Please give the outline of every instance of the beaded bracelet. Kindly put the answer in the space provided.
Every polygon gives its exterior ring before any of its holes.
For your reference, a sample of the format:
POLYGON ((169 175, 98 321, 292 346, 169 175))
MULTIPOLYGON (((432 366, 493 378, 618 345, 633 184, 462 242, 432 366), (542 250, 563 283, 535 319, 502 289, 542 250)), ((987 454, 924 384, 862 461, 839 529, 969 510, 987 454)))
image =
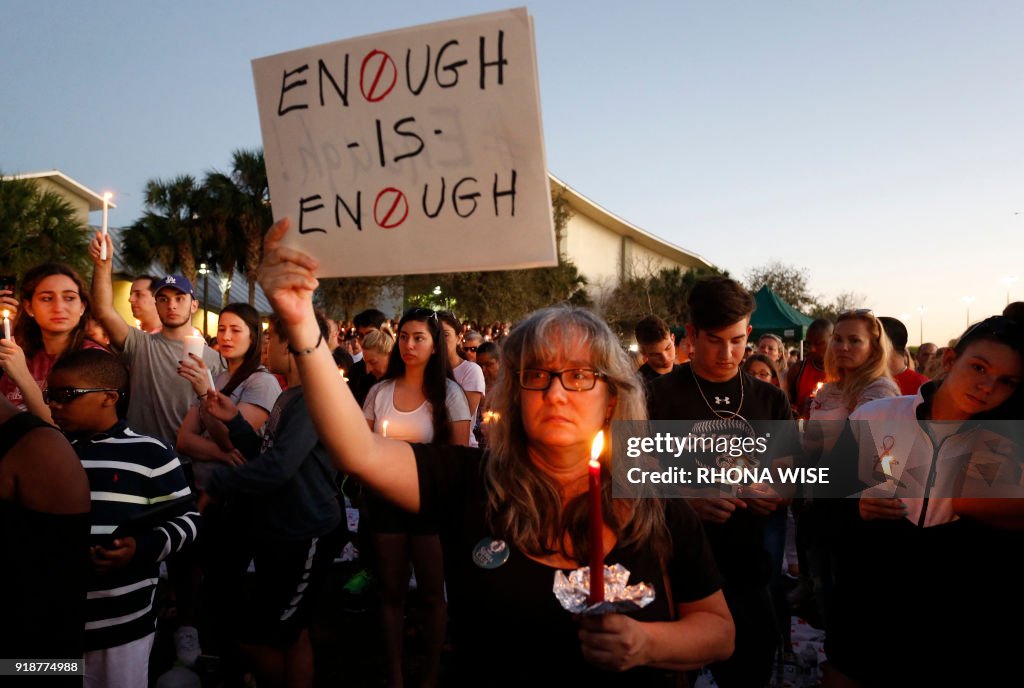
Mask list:
POLYGON ((300 350, 295 350, 291 348, 290 343, 288 346, 288 351, 293 355, 297 357, 308 355, 318 348, 324 340, 323 333, 321 332, 316 343, 312 347, 308 347, 300 350))

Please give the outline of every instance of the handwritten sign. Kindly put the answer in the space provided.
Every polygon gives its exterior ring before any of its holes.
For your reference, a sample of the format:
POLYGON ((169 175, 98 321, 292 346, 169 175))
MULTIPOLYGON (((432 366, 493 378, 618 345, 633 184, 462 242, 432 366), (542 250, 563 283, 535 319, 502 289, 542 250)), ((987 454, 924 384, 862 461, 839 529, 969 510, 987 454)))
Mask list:
POLYGON ((319 258, 322 276, 359 276, 540 267, 558 264, 542 135, 532 18, 521 8, 336 42, 252 61, 274 217, 292 220, 291 244, 319 258))

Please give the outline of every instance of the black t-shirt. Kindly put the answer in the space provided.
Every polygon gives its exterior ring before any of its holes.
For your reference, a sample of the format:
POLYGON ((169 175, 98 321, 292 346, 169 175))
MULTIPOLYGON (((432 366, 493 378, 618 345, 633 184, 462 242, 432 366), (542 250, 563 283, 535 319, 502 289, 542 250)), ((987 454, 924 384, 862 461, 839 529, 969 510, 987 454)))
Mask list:
MULTIPOLYGON (((637 371, 646 384, 650 384, 654 380, 665 375, 654 370, 650 365, 651 364, 645 362, 637 371)), ((667 375, 681 367, 677 364, 673 364, 673 369, 667 375)))
MULTIPOLYGON (((86 583, 91 571, 89 556, 90 514, 56 514, 34 511, 14 502, 0 500, 0 658, 78 658, 82 657, 85 616, 86 583)), ((0 463, 11 448, 29 431, 41 427, 56 430, 29 413, 21 413, 0 425, 0 463)), ((55 680, 58 685, 74 685, 73 680, 55 680)))
MULTIPOLYGON (((443 545, 453 643, 460 684, 479 686, 520 686, 536 683, 542 676, 544 685, 641 686, 673 685, 664 671, 642 668, 619 674, 599 670, 582 659, 574 616, 560 606, 552 591, 555 569, 542 564, 511 547, 506 563, 490 570, 475 564, 474 551, 481 542, 499 540, 500 536, 489 531, 484 520, 486 495, 482 473, 484 453, 477 449, 439 445, 413 445, 418 467, 422 512, 437 520, 443 545)), ((668 501, 666 516, 674 550, 667 566, 676 604, 703 599, 720 589, 722 583, 698 518, 684 501, 668 501)), ((615 547, 605 560, 608 565, 620 563, 631 572, 630 584, 646 582, 657 588, 654 602, 629 616, 641 621, 662 621, 670 618, 661 565, 654 551, 627 551, 615 547)))
MULTIPOLYGON (((697 378, 690 365, 686 363, 653 381, 648 388, 648 410, 651 420, 709 421, 717 434, 733 433, 741 436, 757 430, 759 421, 792 421, 791 408, 785 393, 776 386, 757 379, 743 371, 728 381, 719 383, 697 378)), ((727 581, 763 583, 767 581, 770 574, 770 559, 763 545, 763 518, 752 515, 749 510, 739 509, 723 524, 704 523, 705 528, 718 564, 727 581)), ((695 424, 694 430, 700 430, 700 424, 695 424)))

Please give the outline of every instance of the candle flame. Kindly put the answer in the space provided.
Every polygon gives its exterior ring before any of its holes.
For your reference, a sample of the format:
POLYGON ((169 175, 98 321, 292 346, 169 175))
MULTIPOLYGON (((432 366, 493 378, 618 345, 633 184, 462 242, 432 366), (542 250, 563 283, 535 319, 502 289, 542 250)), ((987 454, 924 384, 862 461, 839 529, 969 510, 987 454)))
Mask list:
POLYGON ((603 429, 596 434, 592 444, 591 455, 590 461, 592 464, 597 463, 600 456, 603 450, 604 444, 604 436, 603 429))
POLYGON ((884 474, 888 477, 892 478, 892 472, 891 465, 893 461, 893 457, 888 454, 881 457, 881 466, 884 474))
POLYGON ((488 410, 483 412, 482 421, 484 424, 488 424, 496 422, 500 419, 500 414, 493 411, 488 410))
POLYGON ((384 420, 382 424, 383 436, 387 438, 387 433, 389 422, 388 420, 384 420))
POLYGON ((3 318, 5 319, 9 319, 9 310, 5 309, 3 311, 3 318))
POLYGON ((339 373, 342 380, 347 383, 350 380, 346 377, 345 373, 345 370, 341 368, 339 368, 339 373))

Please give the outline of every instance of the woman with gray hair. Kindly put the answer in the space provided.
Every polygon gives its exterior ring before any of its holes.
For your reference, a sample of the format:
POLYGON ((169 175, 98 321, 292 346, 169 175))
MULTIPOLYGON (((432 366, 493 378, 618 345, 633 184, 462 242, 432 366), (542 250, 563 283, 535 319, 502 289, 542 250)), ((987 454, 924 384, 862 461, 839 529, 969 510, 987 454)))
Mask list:
POLYGON ((289 225, 284 219, 268 231, 260 280, 265 292, 286 326, 315 426, 337 465, 401 507, 437 518, 444 546, 457 685, 522 685, 528 683, 585 682, 590 685, 673 685, 666 671, 690 670, 731 655, 735 629, 721 590, 721 581, 698 519, 683 500, 612 499, 607 451, 602 455, 603 551, 605 564, 619 563, 656 589, 655 601, 637 612, 576 617, 561 609, 551 590, 555 572, 578 568, 590 558, 587 530, 588 460, 593 436, 617 419, 645 420, 645 403, 636 373, 607 325, 589 311, 560 307, 539 310, 517 326, 503 342, 502 362, 492 407, 495 413, 488 452, 459 446, 414 445, 370 433, 358 406, 333 370, 330 356, 314 326, 312 304, 317 261, 307 254, 279 244, 289 225))

